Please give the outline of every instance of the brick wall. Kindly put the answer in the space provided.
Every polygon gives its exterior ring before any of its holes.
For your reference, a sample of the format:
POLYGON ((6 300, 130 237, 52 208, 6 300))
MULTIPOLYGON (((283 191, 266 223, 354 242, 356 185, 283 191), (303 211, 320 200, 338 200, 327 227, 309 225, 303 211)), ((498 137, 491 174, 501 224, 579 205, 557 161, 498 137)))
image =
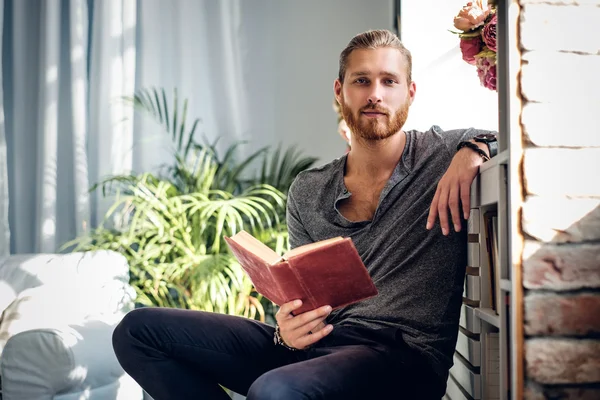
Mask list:
POLYGON ((600 30, 600 0, 519 0, 521 7, 519 27, 522 56, 520 86, 523 103, 521 122, 524 136, 523 143, 522 177, 524 184, 524 203, 521 216, 521 226, 525 241, 523 260, 525 355, 525 399, 600 399, 600 30))

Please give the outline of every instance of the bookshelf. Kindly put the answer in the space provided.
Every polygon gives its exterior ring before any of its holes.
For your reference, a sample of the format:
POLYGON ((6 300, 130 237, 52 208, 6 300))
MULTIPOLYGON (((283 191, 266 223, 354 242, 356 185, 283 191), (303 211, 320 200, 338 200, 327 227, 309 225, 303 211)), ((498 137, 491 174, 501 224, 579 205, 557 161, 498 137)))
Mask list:
POLYGON ((512 286, 508 252, 507 184, 508 150, 505 149, 496 157, 482 165, 479 174, 473 183, 471 197, 471 213, 468 223, 468 266, 463 295, 459 334, 454 359, 454 365, 450 371, 446 396, 449 400, 510 399, 511 387, 509 354, 511 350, 511 337, 509 329, 510 309, 512 286))
POLYGON ((518 211, 522 201, 519 162, 522 153, 521 134, 519 119, 521 104, 517 86, 520 57, 517 36, 518 19, 520 10, 517 2, 512 0, 497 0, 498 24, 498 57, 497 61, 498 81, 499 127, 498 132, 499 154, 491 160, 483 164, 471 188, 471 213, 468 223, 468 265, 464 288, 458 342, 444 400, 497 400, 520 399, 523 395, 523 349, 522 288, 519 256, 522 246, 518 223, 518 211))

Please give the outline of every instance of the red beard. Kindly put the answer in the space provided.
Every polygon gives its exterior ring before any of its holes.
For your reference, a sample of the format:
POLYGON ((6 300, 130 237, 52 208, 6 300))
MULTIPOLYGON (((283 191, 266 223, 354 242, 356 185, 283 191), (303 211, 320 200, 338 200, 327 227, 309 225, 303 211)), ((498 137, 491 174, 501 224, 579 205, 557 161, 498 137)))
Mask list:
POLYGON ((373 141, 386 139, 392 136, 401 130, 408 117, 409 102, 408 99, 402 107, 391 117, 389 111, 372 104, 359 109, 358 116, 354 115, 342 97, 341 108, 343 117, 353 135, 368 141, 373 141), (369 111, 373 111, 385 114, 385 116, 380 118, 371 118, 361 117, 363 112, 369 111), (385 122, 387 119, 387 125, 385 122))

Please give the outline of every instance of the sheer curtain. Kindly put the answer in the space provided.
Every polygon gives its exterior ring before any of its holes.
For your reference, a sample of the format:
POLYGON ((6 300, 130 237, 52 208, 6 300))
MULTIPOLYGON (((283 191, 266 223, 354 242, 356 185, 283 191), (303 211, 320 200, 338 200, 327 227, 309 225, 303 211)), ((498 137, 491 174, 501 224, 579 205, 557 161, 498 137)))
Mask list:
MULTIPOLYGON (((246 139, 248 131, 248 98, 243 76, 247 37, 256 38, 256 33, 248 31, 242 17, 242 0, 206 0, 184 1, 143 0, 139 2, 136 81, 136 87, 141 88, 157 87, 164 88, 169 96, 177 87, 179 100, 188 99, 188 118, 200 118, 199 134, 207 137, 211 141, 219 137, 219 147, 237 140, 246 139)), ((162 163, 172 161, 171 142, 154 122, 136 115, 134 130, 134 169, 139 171, 151 169, 162 163)))
MULTIPOLYGON (((0 245, 7 248, 6 209, 11 233, 10 248, 12 253, 55 252, 67 241, 98 225, 102 220, 111 200, 103 198, 100 192, 88 193, 88 188, 108 175, 151 170, 172 159, 171 142, 154 122, 134 114, 132 108, 121 100, 122 96, 131 95, 137 87, 164 87, 168 93, 178 87, 180 98, 189 97, 188 115, 202 118, 200 133, 212 140, 221 135, 225 144, 241 138, 247 125, 246 98, 240 89, 242 66, 240 0, 207 1, 115 0, 5 0, 0 3, 5 14, 3 30, 4 44, 2 72, 6 119, 6 157, 0 158, 0 245), (7 171, 8 180, 1 175, 7 171)), ((0 157, 5 147, 0 135, 0 157)))
POLYGON ((132 121, 124 104, 114 101, 114 97, 134 90, 136 0, 3 0, 2 7, 4 12, 2 73, 3 81, 7 152, 8 180, 3 178, 0 193, 5 193, 8 181, 11 253, 54 252, 64 243, 89 228, 97 201, 88 194, 89 184, 108 172, 120 172, 131 169, 131 158, 122 149, 131 149, 132 121))
MULTIPOLYGON (((8 217, 8 193, 7 150, 5 135, 5 128, 4 105, 2 89, 2 74, 0 74, 0 260, 8 255, 10 251, 10 235, 8 217)), ((4 16, 4 7, 3 8, 0 3, 0 34, 2 30, 4 16)), ((0 41, 0 54, 2 54, 2 41, 0 41)))

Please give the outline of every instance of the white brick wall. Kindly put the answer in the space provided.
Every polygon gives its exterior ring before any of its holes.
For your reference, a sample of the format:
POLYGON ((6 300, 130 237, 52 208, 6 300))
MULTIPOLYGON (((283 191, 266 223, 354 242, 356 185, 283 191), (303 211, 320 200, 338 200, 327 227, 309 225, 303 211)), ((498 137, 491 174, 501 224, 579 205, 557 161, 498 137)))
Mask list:
POLYGON ((526 239, 523 255, 523 285, 526 290, 524 299, 525 367, 526 380, 524 397, 531 400, 552 399, 600 399, 600 241, 600 35, 598 25, 600 21, 600 0, 520 0, 521 9, 519 29, 522 54, 520 84, 523 106, 520 122, 523 129, 524 152, 521 167, 525 199, 521 213, 522 232, 526 239))

